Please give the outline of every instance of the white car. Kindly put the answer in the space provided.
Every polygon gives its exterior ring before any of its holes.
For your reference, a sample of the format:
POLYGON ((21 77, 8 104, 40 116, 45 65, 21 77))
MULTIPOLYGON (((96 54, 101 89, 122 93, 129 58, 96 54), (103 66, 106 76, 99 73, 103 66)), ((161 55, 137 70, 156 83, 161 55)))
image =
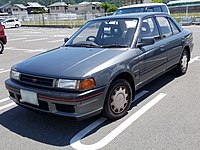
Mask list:
POLYGON ((170 12, 166 4, 162 3, 145 3, 143 4, 138 4, 126 6, 121 7, 117 9, 114 13, 114 15, 123 14, 134 13, 149 12, 164 12, 170 14, 170 12))
POLYGON ((11 18, 7 19, 5 19, 5 20, 1 22, 4 28, 10 28, 14 27, 17 28, 21 26, 21 22, 17 19, 11 18))

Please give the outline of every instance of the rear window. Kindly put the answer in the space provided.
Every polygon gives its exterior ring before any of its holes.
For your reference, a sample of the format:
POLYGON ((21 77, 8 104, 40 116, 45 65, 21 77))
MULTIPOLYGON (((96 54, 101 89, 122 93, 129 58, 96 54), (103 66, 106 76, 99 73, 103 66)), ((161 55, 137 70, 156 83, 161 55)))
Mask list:
POLYGON ((158 6, 153 8, 154 12, 162 12, 161 8, 162 7, 158 6))
POLYGON ((122 14, 133 13, 144 12, 145 8, 146 7, 136 7, 132 8, 127 8, 119 9, 115 11, 114 15, 122 14))

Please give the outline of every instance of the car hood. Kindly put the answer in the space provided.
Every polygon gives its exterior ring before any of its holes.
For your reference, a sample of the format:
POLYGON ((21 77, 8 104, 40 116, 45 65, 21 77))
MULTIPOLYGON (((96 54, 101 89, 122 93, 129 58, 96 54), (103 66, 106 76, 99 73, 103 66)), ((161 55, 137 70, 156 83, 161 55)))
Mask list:
POLYGON ((35 75, 60 78, 80 78, 87 74, 93 69, 101 65, 107 61, 112 59, 116 56, 126 51, 126 49, 119 49, 114 49, 108 48, 110 49, 96 48, 91 48, 71 47, 61 47, 56 49, 34 56, 14 66, 13 69, 14 69, 20 72, 35 75))

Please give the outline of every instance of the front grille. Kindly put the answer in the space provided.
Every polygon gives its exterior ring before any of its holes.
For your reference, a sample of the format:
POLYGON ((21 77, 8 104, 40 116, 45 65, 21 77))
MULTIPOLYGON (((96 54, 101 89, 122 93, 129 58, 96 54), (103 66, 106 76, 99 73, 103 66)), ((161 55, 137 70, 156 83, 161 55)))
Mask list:
POLYGON ((21 81, 26 83, 29 84, 35 85, 48 87, 52 87, 53 85, 53 79, 42 77, 35 76, 29 75, 21 74, 20 79, 21 81))

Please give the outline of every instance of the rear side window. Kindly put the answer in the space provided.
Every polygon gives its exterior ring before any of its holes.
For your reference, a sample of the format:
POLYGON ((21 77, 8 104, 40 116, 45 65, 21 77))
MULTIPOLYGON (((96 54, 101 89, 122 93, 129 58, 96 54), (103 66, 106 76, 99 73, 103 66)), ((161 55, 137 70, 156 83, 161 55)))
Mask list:
POLYGON ((14 20, 12 19, 8 20, 6 21, 8 22, 14 22, 14 20))
POLYGON ((177 34, 181 31, 179 29, 171 19, 169 19, 170 24, 172 29, 173 34, 177 34))
POLYGON ((162 11, 168 13, 169 13, 169 11, 167 7, 168 6, 160 6, 162 7, 162 11))
POLYGON ((159 24, 161 30, 162 36, 163 38, 170 37, 172 34, 171 28, 167 18, 165 17, 156 17, 157 20, 159 24))
POLYGON ((152 7, 148 7, 147 10, 147 12, 153 12, 154 11, 152 7))

